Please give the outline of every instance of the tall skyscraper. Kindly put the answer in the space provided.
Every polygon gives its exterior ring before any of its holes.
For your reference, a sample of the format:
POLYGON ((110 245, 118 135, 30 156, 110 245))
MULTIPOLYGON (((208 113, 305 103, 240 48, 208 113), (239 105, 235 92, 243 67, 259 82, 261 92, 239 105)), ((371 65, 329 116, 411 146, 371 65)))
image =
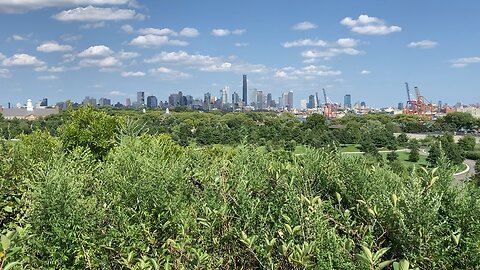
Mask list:
POLYGON ((351 109, 352 107, 351 99, 351 95, 350 94, 346 94, 344 97, 344 108, 347 109, 351 109))
POLYGON ((243 75, 243 99, 244 105, 248 105, 247 102, 248 104, 247 93, 248 89, 247 84, 247 75, 243 75))
POLYGON ((313 95, 309 95, 308 103, 307 108, 312 109, 316 108, 316 103, 315 96, 313 95))
POLYGON ((103 98, 103 97, 99 99, 99 106, 103 107, 104 106, 111 106, 111 100, 107 98, 103 98))
POLYGON ((237 104, 241 101, 240 100, 238 93, 234 92, 232 95, 232 104, 237 104))
POLYGON ((145 105, 145 92, 137 92, 137 105, 140 106, 145 105))
POLYGON ((47 107, 48 105, 48 99, 47 98, 43 98, 41 102, 40 101, 40 106, 43 107, 47 107))
POLYGON ((257 110, 263 110, 264 108, 264 102, 263 91, 259 90, 257 91, 256 92, 256 99, 255 106, 257 110))
POLYGON ((154 96, 148 96, 147 99, 147 107, 150 108, 154 108, 158 107, 158 101, 156 97, 154 96))
POLYGON ((293 91, 289 91, 288 94, 288 110, 292 110, 294 108, 293 95, 293 91))
POLYGON ((273 102, 272 98, 272 94, 271 93, 267 93, 266 105, 267 109, 269 107, 273 107, 272 100, 273 102))
POLYGON ((229 88, 230 87, 226 86, 220 91, 222 103, 224 105, 229 103, 228 100, 229 92, 229 88))
POLYGON ((126 107, 131 107, 132 106, 131 99, 130 98, 126 98, 126 105, 125 103, 126 107))

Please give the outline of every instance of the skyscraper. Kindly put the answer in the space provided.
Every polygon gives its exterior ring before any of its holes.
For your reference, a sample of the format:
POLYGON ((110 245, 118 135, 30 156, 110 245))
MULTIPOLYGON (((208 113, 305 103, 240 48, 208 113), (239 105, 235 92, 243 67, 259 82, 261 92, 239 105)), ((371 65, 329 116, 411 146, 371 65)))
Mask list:
POLYGON ((351 99, 351 95, 350 94, 346 94, 344 97, 344 108, 347 109, 351 109, 352 107, 351 99))
POLYGON ((228 100, 229 92, 229 88, 230 87, 226 86, 220 91, 222 103, 224 105, 229 103, 228 100))
POLYGON ((256 93, 256 100, 255 105, 257 106, 255 106, 257 110, 263 110, 264 108, 264 102, 263 91, 259 90, 256 93))
POLYGON ((288 110, 292 110, 294 106, 293 103, 294 103, 293 100, 293 91, 289 91, 288 94, 288 110))
POLYGON ((308 103, 307 107, 310 109, 312 109, 316 108, 316 104, 315 97, 314 95, 309 95, 308 103))
POLYGON ((154 96, 148 96, 147 99, 147 107, 150 108, 156 108, 158 105, 158 101, 156 97, 154 96))
POLYGON ((47 98, 43 98, 41 102, 40 101, 40 106, 43 107, 47 107, 48 105, 48 99, 47 98))
POLYGON ((243 99, 244 105, 248 105, 247 102, 248 104, 247 93, 248 89, 247 84, 247 75, 243 75, 243 99))
POLYGON ((267 98, 266 105, 267 109, 269 107, 273 107, 272 100, 273 102, 272 98, 272 94, 271 93, 267 93, 267 98))
POLYGON ((131 99, 130 98, 126 98, 126 105, 125 103, 126 107, 131 107, 132 103, 131 105, 131 99))
POLYGON ((140 106, 144 105, 145 103, 145 92, 137 92, 137 105, 140 106))

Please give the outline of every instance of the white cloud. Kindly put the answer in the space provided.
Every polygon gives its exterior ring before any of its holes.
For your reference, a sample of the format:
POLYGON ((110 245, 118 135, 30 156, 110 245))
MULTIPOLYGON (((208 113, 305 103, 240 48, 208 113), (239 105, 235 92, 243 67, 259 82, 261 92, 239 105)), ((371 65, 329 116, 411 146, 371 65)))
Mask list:
POLYGON ((85 24, 79 27, 82 29, 93 29, 102 28, 106 26, 106 23, 103 21, 100 22, 92 23, 85 24))
POLYGON ((0 78, 11 78, 11 74, 9 70, 8 69, 4 69, 0 68, 0 78))
POLYGON ((331 48, 323 51, 312 50, 304 51, 301 55, 305 58, 311 59, 320 58, 325 60, 329 60, 339 55, 345 54, 346 55, 353 55, 351 56, 363 54, 365 52, 352 48, 331 48))
POLYGON ((57 73, 65 72, 66 70, 66 68, 62 66, 57 66, 59 67, 52 67, 47 70, 48 72, 57 73))
POLYGON ((328 45, 328 43, 322 40, 302 39, 301 40, 297 40, 283 43, 282 46, 285 48, 300 47, 304 46, 317 47, 324 47, 328 45))
POLYGON ((356 47, 358 44, 359 43, 358 40, 353 39, 349 38, 341 38, 337 40, 337 44, 342 47, 356 47))
POLYGON ((187 37, 195 37, 199 36, 199 32, 198 30, 194 28, 186 27, 187 28, 183 28, 180 32, 180 35, 187 37))
POLYGON ((121 29, 123 31, 126 33, 132 33, 134 32, 134 28, 130 25, 128 24, 126 24, 122 26, 121 29))
POLYGON ((212 35, 220 37, 226 36, 230 35, 231 31, 227 29, 213 29, 211 33, 212 35))
POLYGON ((142 35, 157 35, 162 36, 169 35, 174 36, 178 35, 174 30, 167 28, 161 28, 163 29, 155 28, 143 28, 138 30, 138 33, 142 35))
POLYGON ((139 36, 133 39, 130 43, 130 45, 133 45, 141 47, 157 47, 166 45, 183 46, 187 46, 188 42, 183 41, 179 40, 175 40, 171 39, 167 36, 164 36, 149 34, 147 35, 139 36))
POLYGON ((118 54, 118 58, 124 60, 126 60, 136 58, 140 56, 140 54, 136 52, 126 52, 122 50, 118 54))
POLYGON ((246 29, 234 29, 236 30, 232 30, 231 33, 235 35, 243 35, 246 31, 246 29))
POLYGON ((311 65, 298 69, 291 67, 286 67, 279 69, 275 70, 274 78, 294 80, 297 79, 314 79, 318 77, 338 76, 342 74, 342 72, 338 70, 334 70, 334 69, 328 66, 322 65, 317 66, 313 65, 311 65))
POLYGON ((158 68, 152 69, 148 72, 153 75, 161 79, 166 80, 173 80, 190 77, 190 75, 186 73, 168 68, 164 67, 160 67, 158 68))
POLYGON ((108 93, 111 95, 114 96, 127 96, 127 93, 119 91, 112 91, 108 93))
POLYGON ((9 58, 4 59, 1 63, 5 66, 41 66, 45 64, 44 62, 38 59, 34 56, 21 53, 23 54, 16 54, 9 58))
POLYGON ((216 57, 198 54, 190 54, 184 51, 180 51, 176 52, 162 52, 149 59, 144 60, 145 63, 155 63, 170 64, 184 66, 187 68, 195 68, 201 71, 214 72, 228 71, 239 72, 260 73, 265 72, 266 68, 264 65, 253 64, 238 62, 232 62, 233 58, 226 60, 221 57, 216 57))
POLYGON ((121 75, 123 77, 142 77, 146 75, 144 72, 139 71, 137 72, 122 72, 121 75))
POLYGON ((360 73, 360 74, 365 75, 371 74, 371 71, 367 70, 362 70, 360 73))
POLYGON ((0 12, 15 13, 44 8, 51 7, 79 6, 82 5, 121 5, 126 4, 130 2, 130 0, 0 0, 0 12))
POLYGON ((316 24, 306 21, 298 23, 293 26, 292 27, 293 30, 307 30, 314 29, 318 27, 316 24))
POLYGON ((412 48, 416 48, 429 49, 434 48, 438 46, 438 43, 430 40, 421 40, 423 41, 412 42, 407 45, 407 47, 412 48))
POLYGON ((239 43, 235 43, 235 46, 238 47, 246 47, 250 44, 243 42, 239 43))
POLYGON ((109 56, 114 53, 113 52, 110 48, 104 45, 95 45, 97 46, 92 46, 85 50, 79 54, 77 55, 80 57, 105 57, 109 56))
POLYGON ((37 51, 49 53, 50 52, 63 52, 70 51, 73 49, 72 46, 68 45, 60 45, 58 42, 54 41, 47 41, 49 42, 45 42, 41 45, 36 48, 37 50, 37 51))
POLYGON ((145 15, 137 14, 135 10, 126 9, 106 8, 100 8, 91 6, 83 7, 79 7, 74 9, 63 11, 59 13, 52 16, 56 20, 68 22, 74 21, 81 22, 111 21, 127 20, 136 19, 143 19, 145 15))
POLYGON ((380 19, 375 17, 371 17, 367 15, 360 15, 357 19, 353 19, 349 17, 344 18, 341 22, 341 24, 346 26, 356 33, 370 35, 384 35, 396 32, 400 32, 402 29, 401 27, 393 25, 391 26, 386 25, 384 21, 380 19))
POLYGON ((243 35, 246 31, 246 29, 236 29, 232 30, 219 28, 220 29, 213 29, 211 32, 211 33, 213 36, 222 37, 232 35, 230 34, 237 35, 243 35))
POLYGON ((1 53, 0 54, 0 61, 5 59, 7 57, 1 53))
POLYGON ((476 64, 480 63, 480 57, 468 57, 464 58, 460 58, 449 61, 451 62, 451 66, 455 68, 462 68, 467 66, 471 64, 476 64))
POLYGON ((42 80, 57 80, 58 78, 57 76, 53 75, 47 75, 45 76, 41 76, 37 77, 37 79, 42 80))
POLYGON ((13 40, 18 41, 25 41, 29 39, 27 37, 16 34, 15 33, 12 37, 13 40))
POLYGON ((82 59, 80 62, 80 66, 90 67, 91 66, 103 67, 104 68, 116 67, 121 65, 121 62, 117 59, 114 57, 111 56, 107 57, 99 59, 92 59, 88 58, 86 59, 82 59))

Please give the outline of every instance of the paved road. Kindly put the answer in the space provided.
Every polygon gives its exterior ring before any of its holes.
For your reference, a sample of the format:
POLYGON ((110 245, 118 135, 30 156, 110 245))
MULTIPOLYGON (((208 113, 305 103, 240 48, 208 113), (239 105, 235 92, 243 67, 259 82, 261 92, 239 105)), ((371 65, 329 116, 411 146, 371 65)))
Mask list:
MULTIPOLYGON (((429 135, 439 136, 442 134, 428 134, 410 133, 406 133, 406 135, 410 138, 420 139, 424 139, 429 135)), ((455 142, 458 142, 459 139, 465 136, 461 135, 454 135, 454 138, 455 142)), ((475 136, 477 143, 480 143, 480 137, 476 136, 475 136)), ((398 136, 401 133, 396 133, 394 134, 398 136)))
POLYGON ((464 163, 469 167, 469 170, 466 172, 462 174, 456 175, 454 175, 454 178, 456 182, 462 181, 469 177, 474 175, 475 173, 475 162, 476 161, 467 159, 464 163))

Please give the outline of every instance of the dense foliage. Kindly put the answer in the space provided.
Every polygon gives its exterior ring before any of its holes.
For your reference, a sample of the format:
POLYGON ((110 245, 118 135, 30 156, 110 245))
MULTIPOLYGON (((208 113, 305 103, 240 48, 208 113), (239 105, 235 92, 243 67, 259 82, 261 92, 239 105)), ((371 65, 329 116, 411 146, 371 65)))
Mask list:
MULTIPOLYGON (((249 137, 262 131, 266 141, 283 140, 290 143, 298 138, 293 127, 297 126, 320 142, 313 134, 326 132, 325 118, 317 117, 303 125, 286 115, 284 127, 269 124, 276 118, 255 119, 258 115, 244 115, 244 123, 253 123, 260 128, 254 131, 234 120, 228 121, 227 115, 200 114, 187 126, 175 125, 170 134, 155 134, 141 122, 124 119, 111 131, 111 117, 87 109, 71 116, 59 129, 59 138, 40 131, 24 136, 17 142, 0 141, 0 226, 1 234, 0 267, 35 269, 314 269, 378 269, 409 264, 420 269, 476 269, 480 263, 480 222, 476 217, 480 215, 479 189, 473 184, 451 185, 453 170, 440 147, 435 169, 412 168, 402 174, 392 170, 393 164, 380 164, 374 159, 342 155, 330 148, 309 148, 300 156, 288 151, 249 144, 249 137), (181 146, 183 136, 200 133, 226 140, 224 133, 232 135, 234 125, 238 136, 231 138, 238 146, 203 145, 195 134, 196 144, 181 146), (88 127, 97 127, 102 123, 107 125, 100 135, 90 136, 88 127), (213 124, 202 117, 220 117, 223 121, 213 122, 219 130, 206 128, 213 124), (95 143, 97 136, 106 142, 100 149, 95 143)), ((368 123, 369 128, 381 130, 389 128, 380 121, 368 123)), ((176 121, 175 116, 161 116, 158 121, 176 121)))

